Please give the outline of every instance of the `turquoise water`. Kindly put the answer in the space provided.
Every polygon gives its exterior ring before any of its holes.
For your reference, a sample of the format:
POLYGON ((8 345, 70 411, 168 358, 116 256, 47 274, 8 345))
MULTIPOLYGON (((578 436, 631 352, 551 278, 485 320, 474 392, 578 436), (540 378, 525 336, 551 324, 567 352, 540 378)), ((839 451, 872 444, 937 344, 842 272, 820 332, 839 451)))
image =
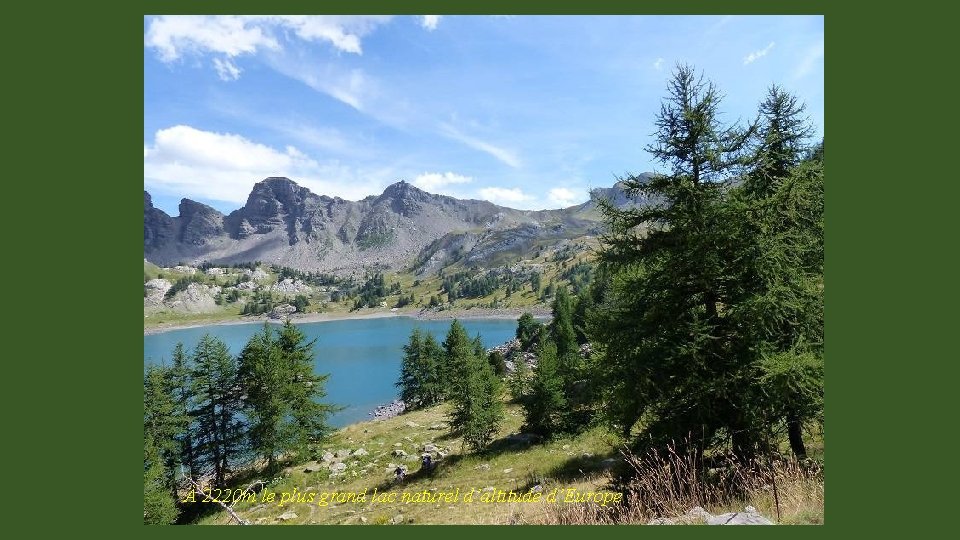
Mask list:
MULTIPOLYGON (((390 402, 398 396, 395 384, 398 377, 403 345, 407 343, 410 333, 414 327, 433 334, 439 341, 443 341, 451 321, 447 320, 424 321, 406 317, 391 317, 374 319, 344 320, 297 324, 308 340, 317 338, 314 346, 316 373, 329 373, 326 401, 347 407, 330 417, 331 424, 338 427, 372 418, 368 415, 378 405, 390 402)), ((251 336, 262 328, 262 324, 238 324, 234 325, 217 325, 168 331, 144 336, 144 363, 169 363, 174 346, 181 341, 189 352, 206 332, 226 342, 232 354, 237 355, 251 336)), ((472 338, 479 333, 485 346, 489 348, 513 338, 516 330, 516 320, 472 319, 461 321, 472 338)))

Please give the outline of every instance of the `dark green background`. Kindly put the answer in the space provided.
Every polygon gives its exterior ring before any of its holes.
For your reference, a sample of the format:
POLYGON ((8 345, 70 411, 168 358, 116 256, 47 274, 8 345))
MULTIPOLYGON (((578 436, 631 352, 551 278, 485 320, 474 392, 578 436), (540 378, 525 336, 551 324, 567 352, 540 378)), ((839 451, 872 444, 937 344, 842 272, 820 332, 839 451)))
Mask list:
MULTIPOLYGON (((955 88, 947 82, 956 61, 943 53, 956 47, 952 18, 921 1, 870 11, 837 2, 615 2, 600 0, 566 6, 493 0, 461 7, 447 2, 149 1, 108 8, 72 2, 69 7, 38 5, 31 14, 5 10, 3 21, 5 138, 3 208, 5 309, 16 321, 4 325, 3 395, 8 471, 4 472, 5 523, 59 529, 59 537, 108 528, 130 537, 147 533, 140 519, 141 327, 140 323, 141 189, 143 15, 165 13, 779 13, 826 14, 826 121, 831 145, 828 157, 826 295, 828 472, 825 526, 765 529, 678 527, 555 528, 547 534, 581 538, 587 535, 740 537, 893 533, 952 523, 954 477, 950 439, 956 420, 937 418, 953 410, 951 382, 956 353, 938 348, 953 336, 957 273, 950 257, 956 250, 956 181, 955 88)), ((530 529, 370 527, 298 529, 298 536, 387 534, 391 537, 530 536, 530 529)), ((264 535, 264 528, 167 528, 150 529, 155 534, 191 536, 264 535)))

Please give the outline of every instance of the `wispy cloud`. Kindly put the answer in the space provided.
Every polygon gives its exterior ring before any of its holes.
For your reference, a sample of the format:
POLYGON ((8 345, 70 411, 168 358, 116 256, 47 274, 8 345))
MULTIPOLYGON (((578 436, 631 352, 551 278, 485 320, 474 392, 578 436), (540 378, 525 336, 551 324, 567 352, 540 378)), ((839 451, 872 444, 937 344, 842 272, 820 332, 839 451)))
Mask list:
POLYGON ((441 18, 441 15, 423 15, 421 21, 421 26, 429 31, 432 31, 436 29, 441 18))
POLYGON ((450 124, 441 123, 440 128, 443 135, 458 141, 474 149, 487 153, 507 165, 514 168, 519 168, 521 164, 519 157, 512 151, 465 134, 450 124))
POLYGON ((653 68, 658 71, 660 71, 661 70, 665 60, 661 57, 659 57, 654 61, 653 66, 653 68))
POLYGON ((811 73, 818 62, 823 60, 824 56, 824 42, 821 38, 818 42, 808 48, 804 54, 801 60, 794 69, 792 76, 794 80, 802 78, 811 73))
POLYGON ((498 204, 506 206, 521 204, 533 200, 533 197, 523 192, 521 188, 486 187, 477 191, 482 199, 498 204))
POLYGON ((319 194, 334 195, 354 200, 379 191, 394 180, 395 174, 390 168, 360 169, 345 166, 336 161, 320 162, 293 146, 277 149, 236 134, 207 131, 183 124, 156 131, 153 141, 144 145, 144 181, 145 189, 191 198, 231 202, 239 205, 244 203, 253 184, 269 176, 286 176, 319 194))
POLYGON ((775 45, 775 42, 770 42, 765 48, 752 52, 745 56, 743 60, 743 65, 748 65, 765 56, 766 56, 775 45))
POLYGON ((227 58, 214 58, 213 63, 220 79, 224 81, 230 81, 238 79, 242 70, 233 62, 227 58))
POLYGON ((451 172, 441 173, 427 173, 425 172, 417 176, 412 182, 416 186, 426 191, 433 193, 440 193, 450 195, 455 195, 457 191, 449 189, 449 186, 467 184, 473 182, 472 178, 451 172))
POLYGON ((317 91, 328 95, 342 102, 359 111, 364 111, 367 107, 369 100, 375 92, 376 82, 360 68, 346 68, 334 63, 319 64, 321 63, 305 64, 295 57, 282 54, 267 54, 264 59, 270 67, 279 73, 300 82, 317 91))

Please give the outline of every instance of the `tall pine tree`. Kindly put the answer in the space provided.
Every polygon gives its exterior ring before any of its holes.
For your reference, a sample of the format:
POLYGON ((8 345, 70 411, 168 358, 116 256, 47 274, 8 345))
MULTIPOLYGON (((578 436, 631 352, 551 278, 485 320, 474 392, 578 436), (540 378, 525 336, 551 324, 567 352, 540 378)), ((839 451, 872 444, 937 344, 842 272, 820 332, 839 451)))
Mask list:
POLYGON ((214 487, 224 487, 231 463, 235 461, 242 445, 243 427, 239 415, 241 408, 241 396, 238 386, 236 361, 229 353, 227 346, 218 338, 205 333, 193 351, 193 369, 191 375, 193 391, 196 401, 195 415, 197 426, 197 453, 212 470, 214 487))
POLYGON ((302 455, 308 453, 314 445, 328 436, 331 431, 328 421, 328 416, 340 408, 322 400, 327 396, 326 383, 329 378, 329 374, 316 375, 314 367, 314 351, 315 340, 307 341, 305 335, 288 319, 280 329, 277 344, 284 362, 287 376, 287 384, 284 394, 292 416, 292 431, 293 449, 302 455))
POLYGON ((526 430, 545 436, 551 436, 563 431, 567 412, 567 402, 564 391, 564 382, 559 369, 557 346, 551 341, 545 341, 540 348, 538 361, 533 373, 529 393, 522 398, 522 403, 525 413, 526 430))
POLYGON ((459 393, 463 394, 465 382, 462 375, 466 372, 466 367, 469 359, 474 355, 474 344, 468 336, 466 330, 458 320, 454 318, 443 343, 444 354, 442 358, 440 374, 444 398, 448 399, 459 393))
POLYGON ((144 445, 144 524, 158 525, 174 523, 178 515, 178 509, 175 496, 169 490, 167 484, 168 472, 152 434, 145 432, 144 445))
POLYGON ((630 177, 624 181, 629 196, 645 194, 652 205, 622 209, 602 205, 610 227, 600 259, 615 270, 607 300, 591 331, 606 358, 600 367, 607 392, 606 411, 627 435, 640 418, 645 417, 642 439, 660 444, 688 441, 698 450, 732 437, 735 451, 747 448, 739 443, 750 428, 737 396, 750 373, 728 353, 730 330, 725 321, 729 282, 725 258, 732 243, 723 201, 729 182, 739 171, 744 146, 752 131, 723 127, 719 121, 720 92, 688 66, 678 67, 669 83, 668 94, 656 119, 656 142, 646 148, 668 170, 649 179, 630 177))
POLYGON ((411 333, 408 344, 403 347, 404 355, 402 360, 400 377, 396 384, 400 389, 400 396, 410 410, 433 405, 440 401, 442 394, 438 378, 442 351, 430 332, 425 334, 416 327, 411 333))
POLYGON ((173 390, 172 368, 150 364, 146 370, 144 377, 144 437, 149 440, 159 462, 159 467, 165 472, 164 485, 174 498, 177 498, 176 471, 180 458, 178 439, 186 428, 186 414, 179 409, 173 390))
POLYGON ((291 447, 291 430, 288 425, 289 407, 284 398, 285 391, 289 376, 269 324, 265 323, 263 329, 249 339, 238 358, 239 379, 244 392, 244 409, 249 422, 248 435, 251 447, 267 461, 267 472, 274 472, 277 458, 291 447))
POLYGON ((806 421, 818 419, 822 413, 823 341, 823 187, 822 162, 805 157, 818 154, 809 150, 805 143, 812 130, 803 114, 804 108, 796 98, 774 85, 760 106, 760 118, 750 171, 731 197, 731 222, 737 225, 738 237, 730 268, 736 284, 731 302, 730 317, 740 339, 731 350, 744 363, 751 363, 756 371, 752 379, 758 383, 741 394, 752 401, 754 432, 770 431, 774 433, 756 437, 753 446, 760 450, 778 429, 785 429, 792 449, 798 458, 807 457, 801 429, 806 421))
POLYGON ((183 344, 178 342, 173 350, 171 373, 171 387, 174 403, 174 414, 182 419, 177 440, 179 451, 179 462, 186 467, 186 472, 193 480, 199 476, 199 466, 194 455, 195 451, 194 434, 195 427, 193 419, 194 401, 191 373, 192 369, 191 364, 192 358, 185 352, 183 344))

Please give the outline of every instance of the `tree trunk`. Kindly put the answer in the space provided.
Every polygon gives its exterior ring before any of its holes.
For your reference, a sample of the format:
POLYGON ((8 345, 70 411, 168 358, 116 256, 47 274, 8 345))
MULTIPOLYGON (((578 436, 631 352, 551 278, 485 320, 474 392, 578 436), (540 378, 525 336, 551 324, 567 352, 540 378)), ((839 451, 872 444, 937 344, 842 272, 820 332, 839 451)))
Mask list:
POLYGON ((787 422, 789 442, 792 450, 798 460, 804 460, 807 456, 805 446, 802 437, 802 428, 800 420, 792 413, 788 418, 787 422))

